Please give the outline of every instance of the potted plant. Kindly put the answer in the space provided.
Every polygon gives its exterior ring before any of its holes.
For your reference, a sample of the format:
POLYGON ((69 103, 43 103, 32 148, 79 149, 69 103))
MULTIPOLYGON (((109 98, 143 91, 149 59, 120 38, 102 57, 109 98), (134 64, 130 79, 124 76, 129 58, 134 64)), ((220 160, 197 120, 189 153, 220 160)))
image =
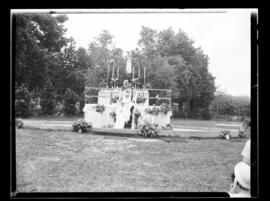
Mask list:
POLYGON ((160 130, 159 131, 159 127, 158 124, 154 124, 147 122, 143 123, 145 124, 139 126, 139 130, 137 134, 140 136, 149 137, 157 137, 160 130))
POLYGON ((73 130, 74 132, 83 133, 87 132, 91 132, 92 126, 92 124, 90 124, 83 119, 80 119, 76 121, 72 124, 73 130))
POLYGON ((15 124, 18 129, 23 128, 23 123, 21 119, 15 119, 15 124))
POLYGON ((232 137, 230 133, 230 131, 226 130, 222 130, 220 134, 220 137, 223 139, 227 139, 228 140, 232 137))

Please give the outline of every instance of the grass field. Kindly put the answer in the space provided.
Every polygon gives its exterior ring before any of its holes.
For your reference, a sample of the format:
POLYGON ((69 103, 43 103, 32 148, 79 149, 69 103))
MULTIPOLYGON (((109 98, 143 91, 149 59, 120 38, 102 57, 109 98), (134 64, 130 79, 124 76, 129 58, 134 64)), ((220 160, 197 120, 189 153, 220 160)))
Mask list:
POLYGON ((240 152, 244 146, 245 140, 231 141, 218 139, 204 140, 184 139, 180 138, 172 140, 135 138, 96 135, 90 134, 80 134, 67 131, 48 131, 38 130, 20 129, 16 131, 16 152, 17 190, 20 192, 105 192, 109 191, 132 192, 215 192, 228 191, 231 182, 230 176, 236 163, 241 160, 240 152))

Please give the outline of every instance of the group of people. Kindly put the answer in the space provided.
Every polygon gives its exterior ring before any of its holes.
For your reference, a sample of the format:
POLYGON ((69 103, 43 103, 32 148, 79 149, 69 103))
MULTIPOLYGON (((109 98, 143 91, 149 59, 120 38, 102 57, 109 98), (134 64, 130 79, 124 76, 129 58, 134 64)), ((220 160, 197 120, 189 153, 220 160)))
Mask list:
POLYGON ((243 158, 241 162, 237 163, 234 168, 234 172, 232 175, 232 179, 233 183, 231 185, 229 192, 229 196, 232 197, 251 197, 250 192, 250 145, 250 127, 251 129, 250 121, 244 123, 248 139, 243 149, 241 154, 243 158))

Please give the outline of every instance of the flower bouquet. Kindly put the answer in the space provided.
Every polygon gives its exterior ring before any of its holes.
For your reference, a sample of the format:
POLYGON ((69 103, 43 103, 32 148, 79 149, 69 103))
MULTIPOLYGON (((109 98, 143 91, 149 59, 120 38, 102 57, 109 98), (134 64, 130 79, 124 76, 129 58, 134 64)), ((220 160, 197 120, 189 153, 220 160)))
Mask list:
POLYGON ((139 136, 150 137, 157 137, 159 132, 159 126, 156 124, 152 124, 148 122, 145 122, 145 124, 139 126, 139 132, 137 133, 139 136))
POLYGON ((221 130, 221 132, 219 136, 220 138, 225 139, 229 139, 233 136, 231 136, 230 131, 226 130, 221 130))
POLYGON ((75 132, 82 133, 87 132, 91 132, 92 126, 92 124, 90 124, 83 119, 78 119, 80 120, 75 121, 72 126, 73 127, 73 131, 75 132))

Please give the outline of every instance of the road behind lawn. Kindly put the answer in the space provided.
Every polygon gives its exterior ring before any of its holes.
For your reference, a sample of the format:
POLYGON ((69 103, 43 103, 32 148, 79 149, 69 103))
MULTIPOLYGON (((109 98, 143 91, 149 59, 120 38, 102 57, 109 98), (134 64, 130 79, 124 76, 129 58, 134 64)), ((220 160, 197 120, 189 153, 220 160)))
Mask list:
POLYGON ((240 153, 244 145, 245 141, 209 140, 191 140, 178 138, 169 142, 159 139, 148 139, 106 136, 89 134, 80 134, 67 131, 49 131, 21 129, 16 130, 16 149, 17 187, 19 192, 72 192, 76 191, 81 192, 95 192, 118 191, 124 192, 135 191, 139 192, 148 191, 192 192, 205 191, 227 191, 231 182, 230 176, 236 163, 241 160, 240 153))

